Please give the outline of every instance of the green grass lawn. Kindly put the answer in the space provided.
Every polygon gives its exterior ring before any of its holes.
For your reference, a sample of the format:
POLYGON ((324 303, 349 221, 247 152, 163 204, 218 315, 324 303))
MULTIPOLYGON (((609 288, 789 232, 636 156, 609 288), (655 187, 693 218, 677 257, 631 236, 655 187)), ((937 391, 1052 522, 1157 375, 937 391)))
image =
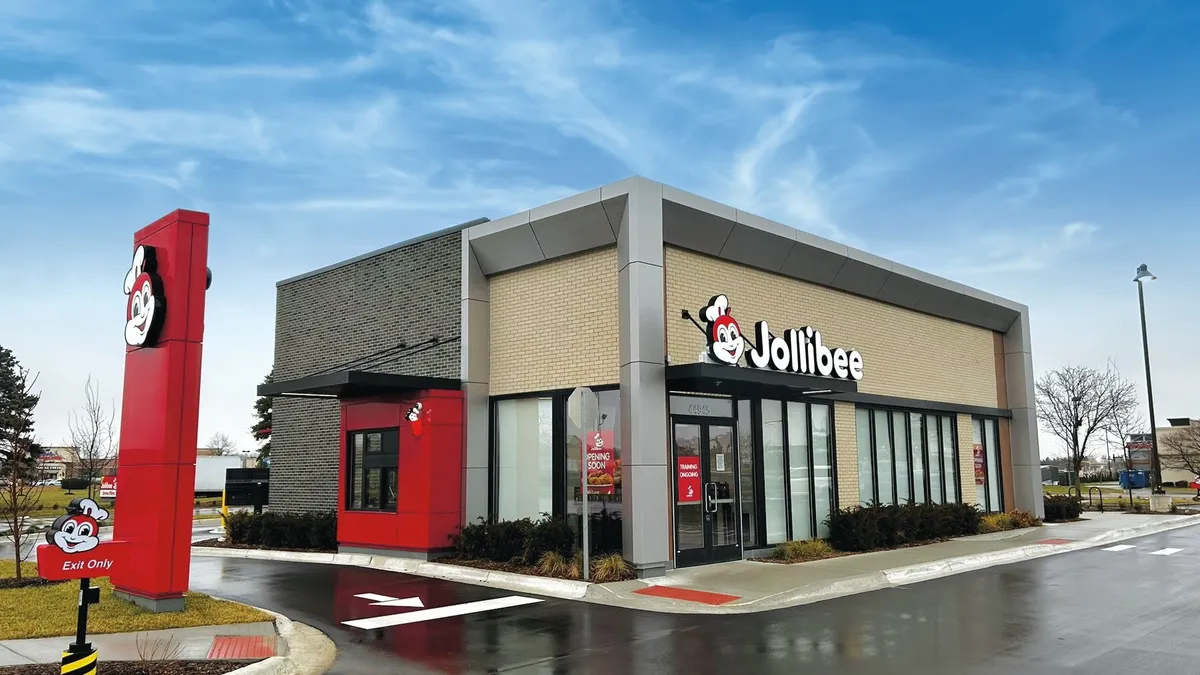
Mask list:
MULTIPOLYGON (((64 514, 66 506, 74 499, 87 497, 87 490, 77 490, 67 493, 59 487, 51 486, 42 487, 39 499, 39 506, 30 516, 37 517, 55 516, 64 514)), ((194 508, 220 508, 222 499, 218 498, 203 498, 194 500, 194 508)), ((98 486, 93 492, 93 498, 113 514, 120 509, 115 506, 110 506, 107 500, 98 499, 98 486)))
MULTIPOLYGON (((1099 497, 1093 491, 1091 502, 1097 505, 1102 501, 1106 509, 1116 509, 1129 506, 1128 492, 1115 487, 1104 486, 1099 497)), ((1189 488, 1183 488, 1167 487, 1164 492, 1172 496, 1172 503, 1177 505, 1192 504, 1192 499, 1196 494, 1196 490, 1189 488)), ((1068 493, 1068 488, 1064 486, 1043 486, 1044 495, 1064 495, 1068 493)), ((1084 483, 1082 487, 1081 497, 1086 504, 1090 488, 1101 487, 1097 485, 1084 483)), ((1134 495, 1133 503, 1149 508, 1149 498, 1134 495)))
MULTIPOLYGON (((272 616, 242 604, 220 600, 200 593, 187 593, 184 612, 153 613, 116 597, 107 578, 92 581, 100 590, 100 603, 89 608, 88 632, 92 634, 147 631, 174 628, 245 623, 274 620, 272 616)), ((0 640, 64 636, 73 635, 75 631, 79 585, 74 580, 59 584, 0 590, 0 640)), ((0 564, 0 578, 15 577, 15 563, 11 560, 2 560, 0 564)), ((22 575, 37 576, 36 566, 26 562, 22 568, 22 575)))

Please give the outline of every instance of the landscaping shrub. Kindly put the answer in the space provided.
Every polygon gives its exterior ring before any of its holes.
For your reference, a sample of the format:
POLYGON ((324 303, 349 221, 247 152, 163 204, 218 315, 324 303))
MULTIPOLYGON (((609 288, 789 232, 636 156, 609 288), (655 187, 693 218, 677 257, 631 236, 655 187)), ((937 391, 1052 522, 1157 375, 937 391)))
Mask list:
POLYGON ((538 561, 536 566, 538 573, 545 576, 565 578, 577 578, 578 574, 578 570, 573 567, 570 561, 558 552, 550 551, 543 554, 538 561))
POLYGON ((1189 481, 1181 480, 1174 483, 1174 487, 1179 488, 1189 488, 1189 481))
POLYGON ((228 541, 236 545, 283 549, 313 549, 331 551, 336 550, 336 512, 296 514, 268 512, 257 515, 249 512, 235 512, 226 517, 224 524, 228 541))
POLYGON ((60 487, 65 492, 69 492, 77 490, 86 490, 89 485, 89 481, 86 479, 62 479, 60 487))
POLYGON ((988 514, 981 517, 978 533, 983 534, 1033 527, 1041 527, 1042 521, 1030 512, 1019 510, 1009 512, 988 514))
POLYGON ((836 550, 854 552, 874 550, 974 534, 978 532, 981 515, 973 504, 911 504, 887 505, 874 504, 850 507, 833 512, 827 521, 830 528, 829 542, 836 550))
POLYGON ((775 559, 790 563, 818 560, 834 556, 835 552, 828 542, 822 539, 783 542, 775 547, 773 554, 775 559))
POLYGON ((528 539, 534 528, 534 522, 528 518, 511 521, 488 522, 481 517, 477 523, 461 527, 459 533, 452 537, 456 556, 463 559, 478 560, 487 560, 506 563, 514 560, 523 561, 528 539))
POLYGON ((565 558, 570 557, 576 545, 577 535, 565 518, 558 518, 548 517, 534 523, 527 535, 524 546, 523 553, 524 563, 530 565, 537 564, 546 553, 556 553, 565 558))
POLYGON ((985 534, 1011 530, 1015 528, 1012 516, 1007 513, 994 513, 982 516, 979 528, 979 534, 985 534))
POLYGON ((1042 524, 1042 520, 1031 513, 1023 510, 1014 510, 1009 513, 1013 520, 1014 528, 1021 528, 1040 527, 1042 524))
POLYGON ((1081 498, 1070 495, 1044 495, 1045 522, 1059 522, 1079 519, 1083 509, 1081 498))
POLYGON ((597 583, 608 583, 635 579, 636 575, 630 563, 623 558, 621 554, 611 553, 599 557, 591 561, 590 581, 597 583))

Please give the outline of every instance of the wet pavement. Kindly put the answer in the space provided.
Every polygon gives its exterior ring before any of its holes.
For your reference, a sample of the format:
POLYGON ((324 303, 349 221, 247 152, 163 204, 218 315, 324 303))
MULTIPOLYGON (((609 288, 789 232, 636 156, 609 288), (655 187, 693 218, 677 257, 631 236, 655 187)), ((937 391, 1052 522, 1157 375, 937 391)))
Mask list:
POLYGON ((337 644, 339 654, 331 673, 489 673, 589 675, 795 673, 972 675, 1085 673, 1111 675, 1135 672, 1195 672, 1200 659, 1200 588, 1193 573, 1200 565, 1200 526, 1122 542, 1115 550, 1090 549, 796 608, 732 616, 668 615, 555 599, 519 606, 488 609, 520 594, 363 568, 224 558, 194 558, 192 572, 193 589, 271 609, 324 631, 337 644), (420 612, 411 623, 383 628, 354 628, 342 622, 420 612), (485 610, 438 619, 432 608, 451 614, 481 607, 485 610))

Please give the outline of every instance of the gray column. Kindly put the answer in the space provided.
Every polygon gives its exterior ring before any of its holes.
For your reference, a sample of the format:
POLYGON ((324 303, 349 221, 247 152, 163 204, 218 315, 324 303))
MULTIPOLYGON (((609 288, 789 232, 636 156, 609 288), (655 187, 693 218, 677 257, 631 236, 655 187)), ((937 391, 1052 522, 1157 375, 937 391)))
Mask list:
POLYGON ((621 432, 623 497, 623 552, 642 578, 663 575, 670 564, 671 526, 669 492, 667 413, 665 374, 665 331, 662 202, 662 185, 638 178, 630 180, 628 198, 618 234, 621 432))
POLYGON ((1010 426, 1010 449, 1012 465, 1015 507, 1029 511, 1040 517, 1044 515, 1041 480, 1039 438, 1035 406, 1034 377, 1031 349, 1029 315, 1028 308, 1022 305, 1020 315, 1004 336, 1005 372, 1008 402, 1013 414, 1010 426))
POLYGON ((464 465, 463 478, 465 523, 469 523, 488 515, 489 488, 489 443, 490 315, 490 300, 489 281, 480 268, 464 229, 462 237, 461 377, 464 391, 464 465))

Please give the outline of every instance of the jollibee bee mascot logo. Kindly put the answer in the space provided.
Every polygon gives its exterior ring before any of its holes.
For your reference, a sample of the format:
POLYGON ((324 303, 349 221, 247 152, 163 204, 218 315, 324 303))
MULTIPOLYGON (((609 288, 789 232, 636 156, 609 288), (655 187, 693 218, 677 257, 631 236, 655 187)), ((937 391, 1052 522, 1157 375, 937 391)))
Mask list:
POLYGON ((156 343, 159 332, 165 318, 166 308, 161 279, 158 275, 157 260, 155 249, 149 246, 138 246, 134 253, 131 267, 124 280, 124 292, 128 296, 126 316, 125 337, 127 344, 135 347, 152 346, 156 343))
POLYGON ((712 297, 707 306, 700 311, 707 324, 705 331, 708 341, 708 353, 720 362, 731 365, 737 365, 745 350, 745 341, 738 323, 730 314, 728 298, 723 294, 712 297))
POLYGON ((50 531, 46 533, 46 541, 66 553, 71 554, 86 552, 97 547, 100 542, 98 536, 99 522, 107 518, 109 514, 90 498, 73 500, 68 508, 68 514, 58 517, 53 523, 50 531))
POLYGON ((410 424, 410 427, 414 436, 421 436, 423 432, 423 421, 422 416, 423 404, 418 401, 409 410, 406 417, 410 424))

